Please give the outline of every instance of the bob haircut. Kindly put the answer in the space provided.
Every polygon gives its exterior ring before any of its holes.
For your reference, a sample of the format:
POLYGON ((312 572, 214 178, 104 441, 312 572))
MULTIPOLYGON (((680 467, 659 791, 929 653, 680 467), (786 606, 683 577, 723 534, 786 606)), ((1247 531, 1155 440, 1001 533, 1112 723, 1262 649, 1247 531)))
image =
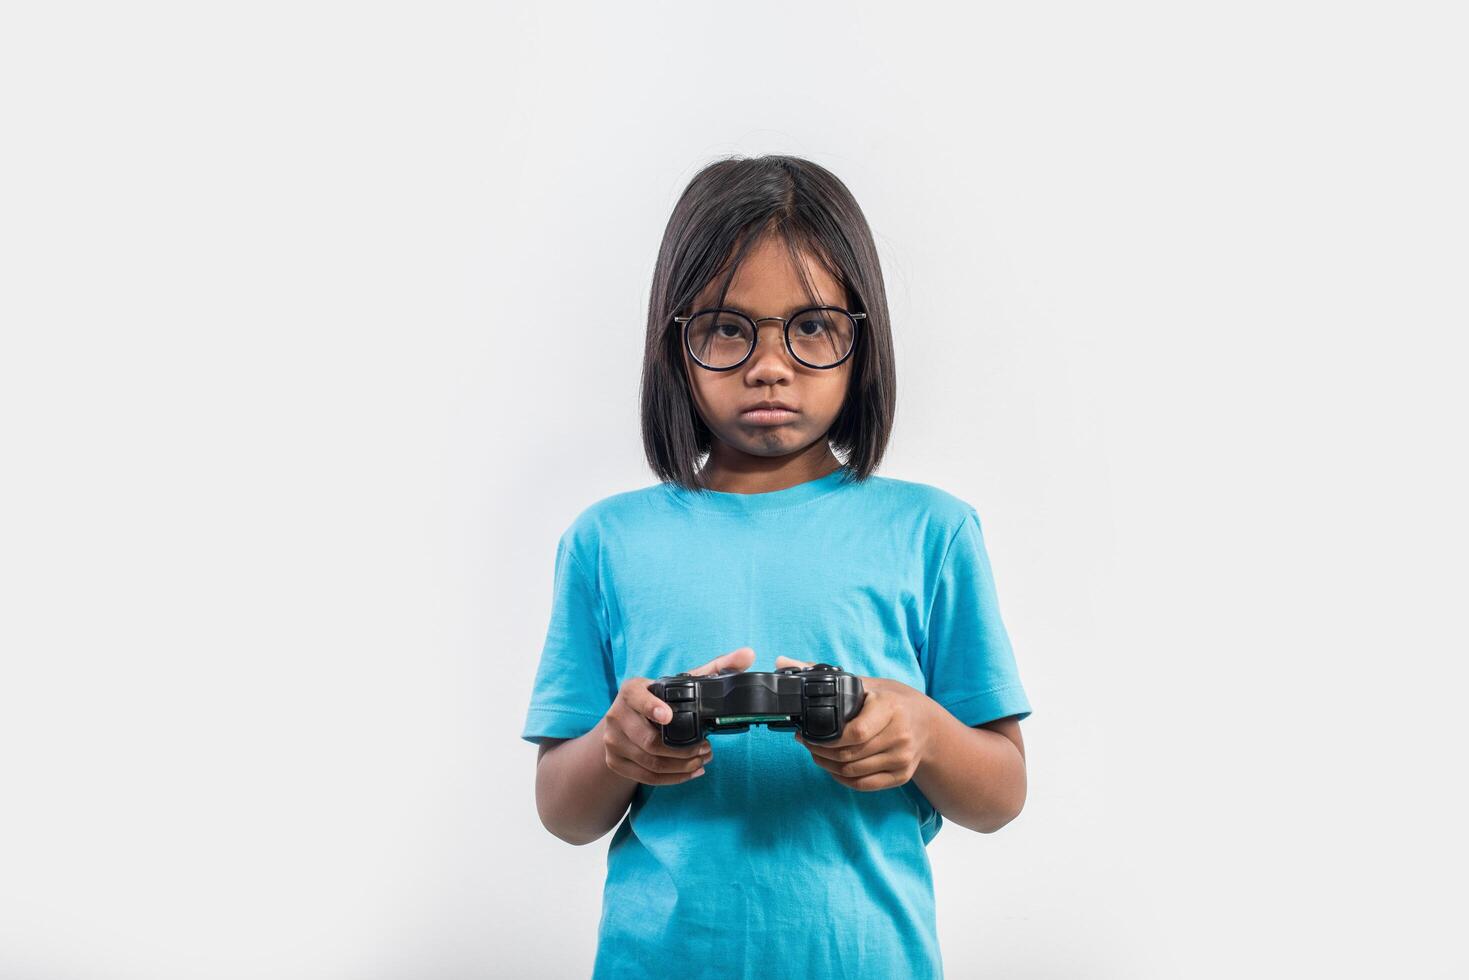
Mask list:
POLYGON ((803 253, 822 265, 847 291, 849 311, 866 313, 851 356, 853 365, 842 406, 825 436, 834 453, 844 454, 848 480, 865 480, 878 466, 890 437, 896 397, 895 369, 888 308, 877 253, 867 221, 848 188, 828 170, 805 159, 786 155, 766 155, 752 158, 732 157, 709 163, 694 176, 673 208, 660 246, 651 289, 640 396, 642 436, 648 463, 661 480, 698 491, 695 465, 712 447, 712 433, 698 413, 684 368, 681 330, 671 317, 693 312, 688 308, 707 285, 723 273, 715 306, 721 306, 739 265, 753 245, 772 235, 783 239, 814 305, 818 301, 799 256, 803 253))

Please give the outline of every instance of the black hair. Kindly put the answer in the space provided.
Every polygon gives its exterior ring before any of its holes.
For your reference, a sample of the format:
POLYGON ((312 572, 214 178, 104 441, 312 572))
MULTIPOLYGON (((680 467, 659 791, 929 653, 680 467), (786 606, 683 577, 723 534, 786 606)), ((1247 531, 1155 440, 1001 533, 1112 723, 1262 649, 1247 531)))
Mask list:
MULTIPOLYGON (((851 312, 864 312, 843 405, 825 436, 832 451, 845 454, 849 479, 863 480, 878 467, 891 432, 896 393, 894 359, 885 289, 875 245, 866 218, 848 188, 826 168, 799 157, 772 155, 727 158, 706 165, 690 181, 672 211, 659 250, 651 289, 640 398, 643 441, 648 463, 660 479, 698 491, 695 464, 712 447, 712 434, 698 413, 684 368, 681 330, 671 317, 684 314, 701 291, 724 269, 715 306, 720 306, 742 260, 753 246, 768 236, 778 235, 795 261, 803 252, 811 256, 847 290, 851 312)), ((803 263, 794 261, 814 303, 803 263)))

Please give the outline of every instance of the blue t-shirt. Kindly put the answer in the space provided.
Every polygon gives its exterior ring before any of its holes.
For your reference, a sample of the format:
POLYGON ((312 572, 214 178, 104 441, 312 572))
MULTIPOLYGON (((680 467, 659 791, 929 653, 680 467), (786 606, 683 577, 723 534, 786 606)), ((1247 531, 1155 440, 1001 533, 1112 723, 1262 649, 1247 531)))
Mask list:
MULTIPOLYGON (((774 671, 778 655, 835 665, 859 675, 891 678, 923 691, 968 726, 1031 713, 998 606, 978 515, 969 503, 930 485, 876 476, 856 483, 843 467, 824 477, 773 492, 750 494, 687 490, 669 482, 606 497, 581 512, 562 535, 556 550, 553 607, 521 738, 573 738, 597 726, 626 678, 676 675, 745 645, 755 649, 751 670, 774 671)), ((609 980, 660 975, 707 978, 941 978, 928 846, 943 820, 914 782, 878 791, 851 790, 818 766, 791 734, 753 724, 749 731, 708 736, 713 753, 704 776, 668 786, 637 785, 630 808, 610 839, 594 979, 609 980)))

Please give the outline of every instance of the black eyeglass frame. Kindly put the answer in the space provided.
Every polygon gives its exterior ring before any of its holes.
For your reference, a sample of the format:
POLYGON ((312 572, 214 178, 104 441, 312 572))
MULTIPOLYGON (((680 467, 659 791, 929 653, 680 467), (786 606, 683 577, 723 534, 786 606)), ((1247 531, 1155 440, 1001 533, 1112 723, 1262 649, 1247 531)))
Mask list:
POLYGON ((868 314, 860 312, 856 313, 834 306, 811 306, 796 311, 789 317, 768 316, 759 318, 752 318, 740 310, 729 308, 712 308, 698 311, 686 317, 672 316, 671 320, 680 324, 684 347, 697 365, 707 370, 723 372, 735 369, 743 365, 753 354, 760 340, 759 323, 765 320, 782 320, 782 334, 785 346, 793 359, 805 366, 818 370, 826 370, 836 368, 850 358, 857 348, 861 323, 868 314), (814 310, 827 310, 841 313, 849 317, 854 323, 854 332, 851 346, 841 359, 829 365, 815 365, 802 359, 792 348, 789 333, 791 323, 797 320, 800 316, 814 310), (689 333, 689 324, 694 318, 709 313, 731 313, 751 324, 753 341, 746 353, 739 361, 726 367, 713 367, 703 362, 692 350, 689 333))

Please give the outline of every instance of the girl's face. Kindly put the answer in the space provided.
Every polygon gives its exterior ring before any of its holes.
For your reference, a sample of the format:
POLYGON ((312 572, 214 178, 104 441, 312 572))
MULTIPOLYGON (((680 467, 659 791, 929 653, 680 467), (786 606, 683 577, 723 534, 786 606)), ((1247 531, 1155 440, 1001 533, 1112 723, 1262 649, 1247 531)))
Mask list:
MULTIPOLYGON (((768 320, 757 323, 759 337, 754 350, 740 368, 712 372, 693 361, 682 338, 679 345, 698 411, 714 437, 708 466, 721 470, 769 469, 789 461, 780 459, 804 453, 812 458, 801 462, 821 465, 834 458, 824 438, 843 405, 853 358, 830 370, 811 368, 793 359, 784 344, 782 321, 768 320), (774 400, 795 410, 778 421, 763 420, 742 414, 754 405, 774 400)), ((722 305, 748 314, 752 318, 788 315, 812 304, 782 241, 767 236, 746 254, 722 305)), ((801 256, 817 298, 815 305, 830 305, 848 309, 849 298, 841 284, 812 259, 801 256)), ((693 311, 714 307, 718 282, 712 282, 694 300, 693 311)))

